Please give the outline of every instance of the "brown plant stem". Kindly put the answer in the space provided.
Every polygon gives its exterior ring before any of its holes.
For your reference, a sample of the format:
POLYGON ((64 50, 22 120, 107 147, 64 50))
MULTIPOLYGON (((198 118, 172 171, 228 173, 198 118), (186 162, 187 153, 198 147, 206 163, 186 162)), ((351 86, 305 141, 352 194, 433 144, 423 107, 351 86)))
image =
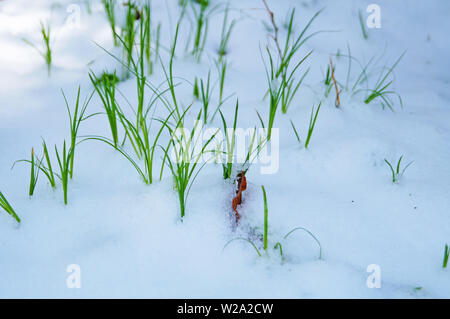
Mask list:
POLYGON ((332 59, 330 56, 330 62, 331 74, 332 80, 333 80, 336 92, 336 100, 335 104, 337 108, 340 106, 340 101, 339 90, 337 84, 337 82, 334 75, 334 69, 332 59))

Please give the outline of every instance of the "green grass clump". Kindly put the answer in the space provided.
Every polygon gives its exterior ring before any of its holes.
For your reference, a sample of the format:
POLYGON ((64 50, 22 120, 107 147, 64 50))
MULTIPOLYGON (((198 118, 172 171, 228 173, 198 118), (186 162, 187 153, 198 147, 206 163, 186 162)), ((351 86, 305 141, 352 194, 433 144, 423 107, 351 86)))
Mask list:
MULTIPOLYGON (((401 107, 404 105, 401 96, 395 91, 390 89, 394 81, 393 73, 395 69, 407 51, 404 51, 391 67, 377 65, 383 56, 383 55, 378 57, 375 55, 370 58, 367 63, 362 63, 351 54, 350 48, 347 44, 347 54, 336 54, 336 58, 345 57, 348 59, 347 74, 345 83, 336 82, 336 84, 343 88, 343 91, 348 91, 352 92, 351 97, 361 92, 364 92, 364 103, 367 104, 374 103, 374 101, 379 101, 383 109, 388 108, 392 111, 394 111, 394 101, 391 97, 396 97, 401 107), (353 61, 357 63, 361 70, 357 76, 353 86, 350 85, 351 70, 353 61), (372 76, 377 76, 377 81, 373 84, 369 83, 369 81, 372 76)), ((331 90, 334 67, 332 71, 328 66, 325 82, 327 89, 325 93, 326 98, 331 90)))
POLYGON ((152 184, 153 180, 153 166, 156 146, 165 126, 174 113, 170 113, 169 116, 164 120, 160 120, 162 124, 153 141, 150 138, 150 126, 147 120, 147 116, 145 116, 144 121, 141 121, 139 127, 137 127, 134 121, 128 119, 120 108, 118 106, 117 113, 118 118, 122 126, 126 137, 129 141, 138 159, 144 163, 143 169, 139 164, 127 150, 124 145, 118 144, 116 145, 113 140, 107 138, 102 136, 88 136, 82 141, 91 140, 95 140, 103 142, 112 147, 125 157, 135 169, 146 185, 147 184, 152 184))
MULTIPOLYGON (((182 16, 186 8, 189 3, 192 14, 194 20, 193 25, 194 30, 192 31, 193 37, 193 43, 191 53, 194 58, 199 62, 205 47, 206 42, 208 33, 208 26, 210 17, 213 13, 220 5, 217 5, 213 7, 210 6, 210 0, 192 0, 183 2, 182 16)), ((188 46, 190 43, 190 36, 187 44, 188 46)))
POLYGON ((236 22, 237 21, 233 19, 231 23, 228 26, 228 23, 229 3, 227 6, 225 10, 223 23, 222 25, 221 38, 218 53, 219 57, 218 61, 221 62, 223 58, 227 53, 227 47, 231 34, 236 22))
POLYGON ((209 0, 199 0, 191 2, 191 7, 195 17, 196 23, 196 28, 193 46, 192 53, 197 59, 199 62, 205 44, 208 30, 208 15, 206 10, 209 5, 209 0), (194 2, 195 2, 199 6, 198 9, 194 2))
POLYGON ((11 216, 19 223, 21 222, 21 220, 5 197, 1 191, 0 192, 0 207, 4 210, 11 216))
POLYGON ((43 150, 44 156, 39 160, 35 160, 34 150, 32 150, 31 160, 19 160, 14 163, 13 168, 17 162, 25 162, 30 164, 31 168, 30 177, 31 175, 30 182, 29 193, 31 197, 34 193, 34 189, 37 183, 38 175, 39 171, 45 174, 52 188, 56 188, 55 175, 53 171, 49 155, 47 145, 43 139, 43 150), (44 163, 44 158, 46 163, 44 163))
POLYGON ((198 139, 194 139, 199 125, 202 111, 200 110, 193 128, 189 135, 184 131, 184 116, 189 108, 183 113, 182 117, 173 129, 167 126, 172 136, 168 145, 164 150, 164 162, 167 161, 167 164, 172 174, 179 200, 181 218, 185 217, 187 199, 191 188, 199 173, 206 163, 199 165, 200 158, 205 154, 205 150, 209 144, 214 138, 217 132, 209 139, 197 148, 198 139), (171 147, 173 148, 175 157, 173 160, 170 156, 169 151, 171 147), (201 149, 197 154, 196 149, 201 149), (181 133, 178 137, 177 133, 181 133))
MULTIPOLYGON (((103 71, 99 77, 96 76, 95 75, 93 84, 96 85, 101 85, 106 81, 118 83, 120 80, 118 76, 116 75, 116 71, 113 72, 115 73, 111 73, 107 71, 103 71)), ((94 75, 92 72, 91 73, 94 75)))
MULTIPOLYGON (((153 180, 153 166, 156 147, 159 139, 168 123, 172 118, 176 118, 175 113, 180 111, 177 106, 172 108, 163 96, 167 91, 173 93, 174 101, 176 102, 172 71, 168 74, 164 69, 169 87, 172 83, 171 89, 161 90, 155 88, 147 82, 145 67, 145 46, 140 45, 136 58, 131 55, 130 62, 130 66, 108 51, 101 47, 104 51, 125 67, 136 78, 137 106, 137 110, 129 103, 127 98, 122 95, 129 105, 133 112, 135 118, 128 116, 119 105, 114 97, 113 82, 106 82, 107 91, 106 96, 104 88, 100 88, 100 93, 104 98, 103 105, 107 112, 110 123, 112 135, 112 140, 103 136, 88 136, 82 141, 91 140, 95 140, 103 142, 112 147, 125 157, 130 164, 135 168, 139 175, 146 184, 152 184, 153 180), (165 119, 155 119, 150 116, 152 110, 159 100, 166 106, 170 114, 165 119), (153 140, 152 141, 150 133, 153 121, 162 123, 153 140), (124 141, 120 144, 116 138, 118 122, 124 130, 124 141), (145 104, 146 100, 145 89, 148 88, 153 92, 149 102, 145 104), (136 155, 131 154, 126 144, 127 140, 136 155), (144 163, 143 168, 139 163, 140 160, 144 163)), ((139 33, 141 42, 145 41, 146 35, 145 21, 140 18, 139 33)), ((128 43, 119 35, 118 39, 126 49, 128 43)), ((174 49, 173 47, 171 60, 173 60, 174 49)))
POLYGON ((37 50, 43 58, 44 59, 47 66, 48 74, 49 77, 51 73, 52 59, 51 37, 51 28, 49 23, 46 23, 42 21, 40 23, 40 31, 42 39, 43 46, 43 50, 40 49, 35 45, 29 41, 25 39, 24 40, 25 42, 37 50))
MULTIPOLYGON (((308 39, 323 31, 317 31, 305 36, 307 31, 313 22, 319 15, 323 9, 322 9, 315 13, 311 19, 310 19, 297 38, 293 39, 294 35, 294 26, 295 8, 291 10, 289 23, 286 36, 284 48, 283 49, 278 39, 278 28, 275 23, 275 20, 271 20, 274 27, 274 33, 273 37, 276 45, 279 57, 279 61, 278 66, 276 73, 277 79, 281 74, 284 79, 287 79, 288 70, 293 58, 299 50, 305 43, 308 39)), ((271 19, 273 16, 272 12, 271 19)), ((304 60, 305 58, 301 59, 304 60)))
POLYGON ((393 81, 386 82, 389 76, 393 71, 400 61, 406 52, 404 52, 388 70, 385 74, 380 74, 380 78, 377 82, 374 89, 369 89, 369 94, 365 100, 365 104, 369 104, 369 103, 379 97, 382 101, 383 106, 386 106, 392 110, 393 110, 393 103, 389 96, 394 94, 399 100, 401 107, 403 104, 402 100, 399 94, 394 91, 388 89, 390 85, 391 85, 393 81))
MULTIPOLYGON (((304 61, 308 58, 312 51, 305 56, 289 71, 289 67, 293 58, 297 52, 308 39, 316 33, 314 33, 304 38, 303 37, 310 26, 317 16, 320 14, 321 10, 315 14, 304 28, 298 37, 291 43, 291 39, 293 36, 295 9, 292 9, 288 26, 284 50, 281 50, 278 42, 277 46, 279 57, 279 62, 278 69, 275 75, 276 79, 281 76, 282 88, 283 86, 281 103, 282 107, 282 112, 286 113, 294 97, 306 76, 309 71, 309 68, 298 81, 295 78, 296 72, 304 61)), ((277 41, 278 39, 278 33, 277 35, 277 41)))
POLYGON ((385 162, 389 167, 391 171, 392 177, 392 182, 394 183, 398 183, 400 179, 403 175, 407 168, 413 163, 412 161, 410 162, 401 170, 401 163, 403 156, 402 154, 397 162, 397 167, 396 165, 395 171, 393 165, 386 159, 384 159, 385 162))
POLYGON ((273 126, 278 107, 281 100, 282 95, 284 87, 284 84, 277 80, 275 76, 273 60, 270 52, 267 47, 267 51, 269 56, 270 68, 270 73, 266 66, 266 75, 268 83, 269 89, 269 118, 267 128, 267 140, 270 140, 273 126))
POLYGON ((167 160, 167 164, 172 174, 179 199, 181 219, 185 216, 186 204, 189 192, 198 174, 205 164, 199 166, 199 160, 204 153, 207 146, 215 136, 215 134, 205 143, 201 146, 201 150, 199 153, 195 153, 197 140, 193 140, 199 125, 202 111, 200 111, 197 117, 197 120, 190 134, 186 134, 183 128, 184 114, 173 130, 168 126, 171 133, 172 137, 168 145, 164 150, 164 160, 167 160), (174 150, 175 159, 170 158, 169 151, 172 146, 174 150), (180 136, 177 136, 176 132, 181 132, 180 136))
POLYGON ((116 100, 115 94, 116 90, 116 77, 114 71, 114 75, 112 78, 108 77, 97 78, 94 73, 90 73, 89 76, 94 86, 95 90, 100 98, 107 116, 110 127, 113 143, 116 148, 119 142, 118 131, 117 115, 118 111, 118 106, 116 100))
POLYGON ((51 71, 52 57, 52 51, 50 45, 51 28, 49 24, 45 25, 42 21, 41 23, 41 33, 44 45, 45 45, 45 50, 42 54, 44 58, 47 65, 48 72, 49 76, 51 71))
POLYGON ((80 98, 81 88, 79 85, 73 114, 72 114, 66 97, 63 90, 62 92, 65 102, 67 111, 68 111, 70 130, 70 141, 71 139, 70 150, 71 154, 70 158, 70 166, 69 171, 70 179, 74 178, 73 177, 74 161, 75 149, 77 144, 77 140, 78 132, 81 122, 92 116, 92 115, 84 117, 84 115, 88 105, 95 91, 88 96, 83 104, 80 109, 80 98))
POLYGON ((303 77, 297 82, 295 82, 294 74, 298 68, 312 52, 308 53, 295 67, 290 73, 285 73, 281 78, 276 75, 276 71, 273 59, 269 49, 266 47, 269 59, 269 68, 265 63, 266 72, 266 76, 268 84, 269 102, 269 118, 267 128, 268 131, 267 140, 270 140, 273 126, 278 107, 281 103, 282 112, 286 113, 291 102, 308 72, 307 70, 303 77))
POLYGON ((72 147, 67 150, 65 140, 64 142, 63 149, 61 153, 58 150, 55 144, 55 152, 60 170, 60 174, 54 173, 49 155, 47 146, 44 139, 42 143, 43 147, 43 155, 41 159, 36 155, 35 156, 33 148, 32 151, 30 160, 19 160, 14 163, 13 167, 18 162, 25 162, 30 164, 31 169, 30 176, 31 174, 29 190, 29 195, 32 196, 34 192, 38 179, 39 172, 44 173, 53 189, 56 188, 55 176, 61 180, 63 189, 64 202, 67 206, 68 182, 70 178, 70 170, 71 160, 73 156, 73 151, 72 147))
POLYGON ((283 80, 285 86, 282 91, 281 102, 281 109, 283 113, 287 113, 288 109, 292 102, 292 101, 304 80, 307 75, 309 71, 309 69, 308 68, 305 72, 297 82, 294 76, 296 70, 300 65, 302 63, 299 63, 294 70, 290 73, 288 78, 285 80, 283 80))
MULTIPOLYGON (((307 149, 309 145, 315 126, 318 114, 320 110, 321 104, 320 102, 316 110, 315 111, 313 106, 311 113, 308 130, 307 136, 305 141, 304 146, 307 149)), ((291 120, 290 122, 296 137, 299 143, 302 144, 299 134, 295 126, 291 120)))
MULTIPOLYGON (((153 141, 150 138, 150 133, 152 118, 149 122, 149 115, 150 111, 160 97, 159 95, 154 96, 147 107, 140 109, 135 114, 137 119, 129 118, 120 107, 116 100, 113 102, 113 88, 109 86, 108 91, 109 98, 104 97, 104 108, 107 109, 108 121, 109 119, 112 135, 112 139, 101 136, 88 136, 82 141, 91 140, 95 140, 103 142, 112 147, 127 159, 134 167, 145 184, 152 184, 153 180, 153 166, 155 151, 159 139, 168 122, 172 116, 174 111, 173 110, 165 120, 159 120, 162 124, 153 141), (118 143, 118 122, 124 130, 125 139, 129 141, 132 149, 139 160, 144 162, 143 169, 128 151, 124 143, 118 143)), ((137 81, 145 86, 145 78, 137 81)), ((132 61, 133 65, 136 65, 133 59, 132 61)), ((143 106, 143 95, 141 99, 143 106)))
POLYGON ((273 28, 273 34, 271 35, 276 45, 277 57, 275 60, 267 45, 266 49, 268 56, 268 63, 263 59, 266 71, 266 75, 269 87, 268 92, 270 100, 269 103, 269 118, 267 128, 268 132, 266 140, 270 140, 275 117, 280 104, 283 113, 286 113, 292 101, 308 72, 308 69, 299 80, 296 80, 296 75, 301 66, 312 53, 312 50, 291 67, 292 62, 296 54, 308 39, 322 31, 315 32, 305 37, 306 32, 322 10, 319 10, 309 21, 298 36, 294 39, 294 23, 295 9, 291 10, 285 43, 283 49, 279 38, 278 27, 275 21, 273 12, 269 8, 266 2, 263 1, 269 14, 273 28))
POLYGON ((30 176, 29 196, 33 196, 34 191, 37 183, 38 177, 40 171, 44 173, 51 184, 52 188, 56 188, 55 176, 59 178, 62 182, 64 197, 64 202, 67 206, 68 181, 73 177, 74 157, 75 148, 77 144, 78 130, 82 121, 90 117, 91 116, 84 117, 85 112, 91 98, 92 98, 92 94, 87 98, 80 110, 80 88, 79 86, 74 112, 72 114, 64 92, 62 92, 66 105, 69 117, 70 128, 71 144, 69 148, 66 147, 66 141, 64 140, 62 152, 58 151, 56 144, 55 147, 55 151, 58 163, 60 174, 54 174, 47 146, 43 139, 43 155, 40 160, 34 153, 34 149, 32 149, 30 160, 20 160, 15 162, 26 162, 30 164, 31 169, 30 176), (46 165, 44 162, 45 158, 46 165))

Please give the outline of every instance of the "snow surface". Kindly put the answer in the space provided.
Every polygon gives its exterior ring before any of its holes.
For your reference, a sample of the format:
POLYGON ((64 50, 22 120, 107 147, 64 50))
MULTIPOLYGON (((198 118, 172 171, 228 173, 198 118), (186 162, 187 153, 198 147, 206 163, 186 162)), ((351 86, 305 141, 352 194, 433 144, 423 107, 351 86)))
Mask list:
MULTIPOLYGON (((240 212, 243 220, 237 230, 233 230, 231 220, 231 200, 236 186, 223 180, 221 165, 207 165, 192 188, 183 222, 179 219, 178 200, 169 175, 149 186, 142 182, 133 168, 122 156, 107 146, 95 141, 84 142, 77 147, 74 178, 69 185, 69 204, 64 206, 60 184, 54 192, 41 174, 34 197, 28 197, 29 166, 22 164, 10 169, 15 160, 28 158, 32 145, 39 151, 42 136, 50 147, 68 139, 68 119, 60 88, 72 102, 79 84, 84 98, 93 89, 88 77, 88 70, 120 69, 120 65, 97 46, 95 42, 114 52, 110 29, 99 1, 92 1, 92 14, 88 14, 82 0, 80 29, 72 29, 65 21, 69 15, 66 7, 75 1, 39 0, 2 0, 0 6, 0 187, 22 219, 20 227, 4 212, 0 213, 0 297, 147 297, 212 298, 216 297, 291 298, 446 298, 450 297, 450 273, 442 268, 444 245, 450 242, 450 90, 449 1, 319 1, 267 1, 281 25, 289 8, 296 7, 297 32, 318 9, 326 7, 310 29, 334 31, 319 34, 309 40, 298 56, 314 50, 303 69, 312 68, 287 114, 277 113, 275 127, 280 127, 280 166, 277 174, 261 175, 256 165, 247 172, 248 185, 240 212), (298 145, 289 122, 291 118, 304 138, 312 106, 324 98, 323 77, 331 54, 347 52, 347 43, 353 56, 363 63, 375 55, 380 58, 376 67, 390 66, 403 51, 408 50, 395 71, 394 89, 403 97, 404 108, 394 105, 395 112, 382 109, 378 100, 366 106, 363 96, 342 92, 342 107, 334 107, 334 89, 323 103, 308 151, 298 145), (39 41, 39 24, 40 19, 51 19, 54 32, 54 66, 50 79, 39 53, 21 40, 39 41), (268 190, 270 254, 259 258, 248 243, 236 240, 223 249, 229 239, 261 233, 263 225, 263 204, 260 184, 268 190), (370 3, 379 3, 381 10, 382 28, 368 30, 369 40, 363 40, 358 18, 370 3), (323 249, 323 258, 318 260, 318 245, 305 233, 297 232, 283 243, 285 263, 271 247, 296 226, 306 227, 319 239, 323 249), (414 161, 398 184, 393 185, 384 158, 394 162, 402 154, 407 161, 414 161), (71 263, 81 266, 81 289, 67 289, 67 269, 71 263), (370 263, 381 266, 381 288, 368 288, 366 283, 370 263)), ((231 121, 236 96, 241 105, 238 126, 245 128, 260 124, 255 109, 267 120, 268 103, 262 100, 267 86, 260 50, 270 40, 261 21, 269 21, 261 1, 253 0, 231 1, 232 17, 239 20, 230 40, 225 95, 236 94, 221 108, 231 121)), ((216 80, 214 60, 220 37, 222 13, 218 13, 210 19, 209 35, 202 61, 199 65, 183 51, 190 24, 183 24, 174 70, 176 76, 192 82, 195 76, 205 78, 210 67, 216 80)), ((162 22, 162 47, 170 47, 178 14, 177 1, 153 0, 153 18, 162 22)), ((106 118, 99 116, 81 124, 80 135, 109 134, 106 118)), ((176 92, 184 108, 192 102, 192 86, 181 80, 176 92)), ((135 81, 131 79, 118 85, 132 103, 136 103, 135 81)), ((347 70, 347 58, 334 58, 337 78, 344 82, 347 70)), ((101 112, 100 100, 94 96, 87 113, 101 112)), ((149 81, 157 85, 164 79, 159 66, 149 81)), ((359 67, 353 63, 352 80, 359 67)), ((167 52, 163 50, 162 59, 167 64, 167 52)), ((217 117, 213 126, 221 127, 217 117)), ((216 90, 212 104, 217 104, 216 90)))

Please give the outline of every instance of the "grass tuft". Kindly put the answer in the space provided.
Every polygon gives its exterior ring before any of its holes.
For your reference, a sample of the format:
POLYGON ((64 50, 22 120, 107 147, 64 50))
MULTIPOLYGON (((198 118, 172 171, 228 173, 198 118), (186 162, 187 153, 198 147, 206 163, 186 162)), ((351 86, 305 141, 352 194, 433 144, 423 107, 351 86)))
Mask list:
POLYGON ((70 130, 71 143, 70 146, 71 153, 70 160, 70 166, 69 171, 70 179, 74 178, 73 177, 74 160, 75 150, 77 144, 77 140, 78 132, 81 122, 96 114, 85 117, 84 115, 88 105, 95 91, 94 91, 88 96, 83 104, 80 109, 80 99, 81 87, 79 86, 78 88, 75 106, 73 114, 71 113, 68 101, 63 91, 61 90, 63 96, 65 101, 67 111, 68 111, 70 130))
MULTIPOLYGON (((136 26, 137 10, 132 2, 126 2, 127 9, 126 14, 125 24, 122 28, 121 32, 123 41, 121 41, 123 45, 124 57, 126 67, 125 72, 125 76, 128 77, 129 75, 129 70, 131 65, 131 61, 133 58, 133 49, 137 32, 136 26)), ((119 38, 116 34, 117 40, 119 38)))
POLYGON ((268 91, 270 99, 269 104, 269 119, 267 127, 267 140, 270 140, 275 117, 279 104, 281 103, 282 112, 286 113, 292 101, 308 72, 308 69, 298 81, 295 78, 296 73, 305 61, 312 53, 312 50, 291 67, 290 67, 297 53, 307 40, 322 31, 314 32, 305 37, 307 31, 313 22, 322 11, 320 10, 311 18, 298 36, 294 39, 294 23, 295 9, 291 10, 284 47, 283 49, 279 37, 279 29, 275 21, 274 14, 269 8, 266 1, 262 0, 268 13, 273 27, 273 32, 271 36, 276 46, 277 58, 275 61, 267 45, 266 49, 268 56, 268 63, 263 59, 266 71, 266 76, 268 81, 269 87, 268 91))
MULTIPOLYGON (((305 141, 304 146, 307 149, 309 145, 315 126, 318 114, 320 110, 321 104, 320 102, 316 110, 314 109, 314 105, 311 111, 309 126, 307 136, 305 141)), ((297 140, 301 145, 302 143, 299 134, 292 120, 290 122, 295 135, 297 140)))
MULTIPOLYGON (((114 98, 113 82, 106 81, 109 93, 109 102, 105 96, 104 109, 111 109, 107 112, 111 127, 112 135, 112 139, 101 136, 86 136, 82 141, 93 140, 100 141, 112 147, 127 159, 132 166, 134 167, 145 184, 152 184, 153 180, 153 166, 155 151, 159 139, 164 129, 168 124, 169 120, 174 116, 174 112, 179 110, 176 105, 172 110, 162 95, 169 91, 173 94, 174 101, 176 102, 172 72, 170 69, 169 74, 164 70, 170 89, 160 91, 159 88, 155 88, 147 82, 145 74, 144 62, 145 56, 145 46, 140 46, 137 58, 131 57, 129 67, 117 57, 100 46, 103 50, 117 61, 136 77, 136 87, 138 101, 137 110, 134 109, 122 93, 122 97, 127 101, 136 117, 135 119, 127 117, 114 98), (149 116, 150 112, 159 100, 163 102, 170 112, 169 116, 164 119, 155 119, 149 116), (150 131, 153 120, 156 120, 162 124, 153 140, 150 139, 150 131), (124 140, 121 145, 115 138, 118 122, 120 123, 124 131, 124 140), (141 167, 126 148, 125 143, 128 140, 132 148, 138 159, 144 161, 144 167, 141 167), (145 104, 145 87, 151 88, 153 94, 148 104, 145 104)), ((141 19, 139 27, 141 40, 145 39, 145 30, 144 21, 141 19)), ((118 39, 124 47, 127 47, 125 40, 118 35, 118 39)), ((105 91, 101 89, 99 94, 104 95, 105 91)), ((171 61, 173 60, 174 48, 173 46, 171 61)))
POLYGON ((43 58, 47 66, 48 75, 49 77, 51 73, 52 59, 51 36, 51 27, 49 23, 46 23, 42 21, 40 23, 40 31, 42 39, 43 46, 43 50, 39 49, 36 45, 25 39, 23 39, 24 41, 25 42, 31 46, 36 49, 43 58))
POLYGON ((184 127, 184 116, 189 108, 184 113, 173 129, 169 126, 166 126, 170 132, 172 137, 164 150, 164 156, 163 165, 166 160, 167 161, 167 165, 171 171, 175 185, 175 188, 178 194, 180 207, 180 214, 182 219, 185 216, 187 199, 191 188, 199 173, 206 163, 206 162, 199 166, 199 161, 208 145, 214 138, 217 132, 209 139, 204 143, 198 147, 197 146, 198 141, 195 137, 198 130, 202 112, 201 109, 198 115, 194 126, 190 134, 186 134, 184 127), (173 148, 174 159, 173 160, 169 154, 169 150, 172 146, 173 148), (199 149, 198 153, 195 152, 199 149))
POLYGON ((386 73, 380 75, 380 78, 376 84, 374 89, 369 89, 370 93, 365 100, 365 104, 369 104, 369 103, 377 98, 382 99, 383 106, 386 106, 393 110, 393 103, 389 97, 389 95, 395 95, 399 100, 400 105, 403 106, 402 100, 399 94, 394 91, 387 90, 393 81, 386 82, 389 76, 393 71, 403 57, 406 52, 401 54, 401 55, 392 66, 388 69, 386 73))
POLYGON ((117 147, 119 142, 118 139, 118 129, 117 120, 118 106, 116 100, 115 94, 116 90, 116 81, 117 77, 115 71, 113 77, 107 77, 97 78, 94 73, 90 72, 89 76, 92 82, 97 93, 101 100, 107 116, 110 127, 113 142, 115 147, 117 147))
POLYGON ((384 160, 389 167, 391 171, 392 177, 392 182, 394 183, 398 183, 400 179, 403 175, 407 168, 413 163, 412 161, 410 162, 401 170, 401 163, 403 156, 402 154, 397 162, 397 165, 395 169, 394 168, 392 164, 386 159, 384 159, 384 160))
POLYGON ((233 19, 231 23, 228 26, 228 23, 229 3, 227 6, 225 10, 223 23, 222 26, 221 38, 218 53, 219 57, 218 61, 221 62, 223 58, 227 53, 227 47, 231 34, 232 31, 237 21, 233 19))
POLYGON ((209 13, 207 9, 209 5, 209 0, 197 0, 190 2, 192 11, 194 15, 196 22, 194 41, 193 45, 192 54, 200 62, 201 57, 206 41, 208 30, 208 21, 209 13))
POLYGON ((32 154, 30 160, 19 160, 14 163, 12 168, 14 168, 15 164, 19 162, 24 162, 30 164, 31 168, 30 176, 30 180, 29 195, 32 196, 37 182, 39 171, 45 174, 52 188, 56 188, 55 175, 53 171, 50 159, 48 152, 47 145, 43 139, 43 157, 39 160, 35 160, 34 150, 32 148, 32 154), (44 158, 47 164, 46 166, 44 163, 44 158))

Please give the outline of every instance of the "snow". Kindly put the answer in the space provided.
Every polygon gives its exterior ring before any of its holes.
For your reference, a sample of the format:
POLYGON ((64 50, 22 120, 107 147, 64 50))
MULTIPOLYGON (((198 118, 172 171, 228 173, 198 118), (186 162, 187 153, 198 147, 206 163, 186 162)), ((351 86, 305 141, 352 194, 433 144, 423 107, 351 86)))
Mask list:
MULTIPOLYGON (((380 29, 368 29, 369 39, 363 40, 358 18, 359 9, 367 17, 366 8, 373 1, 267 1, 281 25, 288 9, 296 6, 296 32, 321 8, 326 7, 309 30, 329 30, 310 39, 299 54, 314 50, 303 70, 312 68, 287 113, 278 110, 274 127, 280 129, 279 171, 274 174, 261 174, 258 165, 251 166, 247 174, 248 185, 239 211, 243 219, 237 229, 232 228, 231 203, 236 185, 223 180, 221 165, 208 164, 201 172, 188 198, 186 217, 180 221, 178 200, 167 169, 163 179, 149 186, 143 183, 131 165, 110 147, 95 141, 84 142, 77 147, 73 180, 69 184, 69 204, 64 206, 60 184, 54 192, 41 173, 34 197, 28 197, 29 166, 21 163, 10 169, 15 160, 28 158, 31 146, 40 151, 41 137, 45 138, 53 156, 53 145, 69 140, 68 121, 61 88, 72 104, 79 84, 84 99, 93 89, 88 76, 89 70, 120 69, 120 65, 95 44, 121 54, 113 48, 111 32, 99 0, 92 2, 92 13, 88 14, 81 0, 80 28, 72 28, 67 23, 67 7, 74 1, 38 0, 2 0, 0 4, 0 188, 22 219, 20 226, 4 212, 0 212, 0 297, 77 298, 82 297, 235 298, 450 298, 450 273, 442 268, 444 245, 450 242, 450 134, 449 51, 450 3, 444 0, 431 2, 403 1, 379 1, 382 25, 380 29), (406 50, 406 54, 395 70, 394 89, 402 96, 404 107, 394 104, 394 112, 383 110, 378 100, 366 105, 363 97, 343 90, 341 108, 334 107, 334 87, 325 100, 323 78, 331 54, 347 52, 348 44, 354 57, 364 63, 376 54, 378 68, 389 66, 406 50), (54 65, 50 79, 40 54, 21 40, 39 41, 39 20, 50 18, 56 37, 54 43, 54 65), (261 185, 267 189, 269 213, 269 253, 259 257, 248 242, 230 240, 252 234, 256 244, 263 228, 263 201, 261 185), (303 140, 306 135, 311 109, 324 99, 309 148, 305 150, 297 142, 289 121, 293 120, 303 140), (398 184, 393 184, 384 159, 395 162, 403 154, 405 163, 413 161, 398 184), (317 243, 305 232, 298 231, 283 242, 285 263, 272 246, 294 227, 307 227, 319 240, 323 249, 320 261, 317 243), (80 265, 82 289, 68 289, 66 268, 72 264, 80 265), (373 263, 381 268, 381 288, 367 288, 367 269, 373 263)), ((236 96, 240 104, 238 126, 246 129, 260 124, 255 109, 266 122, 268 115, 268 101, 262 101, 267 85, 260 49, 270 40, 262 23, 268 17, 260 0, 231 1, 232 17, 238 19, 229 44, 229 66, 224 95, 236 94, 221 108, 231 122, 236 96)), ((202 61, 198 64, 183 51, 189 32, 189 23, 182 25, 174 72, 177 78, 193 82, 195 76, 205 79, 210 68, 215 81, 217 76, 214 61, 220 37, 222 13, 216 13, 210 20, 209 35, 202 61)), ((177 1, 152 0, 154 20, 162 22, 162 47, 170 47, 178 14, 177 1)), ((82 123, 79 135, 101 134, 110 136, 106 117, 99 116, 82 123)), ((185 108, 192 102, 192 86, 181 80, 176 95, 185 108)), ((136 104, 135 81, 131 78, 118 86, 132 104, 136 104)), ((348 59, 333 57, 337 78, 345 81, 348 59)), ((165 78, 159 65, 148 81, 158 85, 165 78)), ((95 95, 88 108, 88 114, 101 111, 100 100, 95 95)), ((201 106, 196 101, 189 116, 193 119, 201 106)), ((356 77, 358 65, 354 62, 351 80, 356 77)), ((222 127, 217 116, 211 126, 222 127)), ((217 105, 217 94, 215 90, 211 105, 217 105)), ((162 49, 162 60, 167 63, 167 52, 162 49)), ((159 171, 161 161, 158 157, 154 170, 159 171)))

